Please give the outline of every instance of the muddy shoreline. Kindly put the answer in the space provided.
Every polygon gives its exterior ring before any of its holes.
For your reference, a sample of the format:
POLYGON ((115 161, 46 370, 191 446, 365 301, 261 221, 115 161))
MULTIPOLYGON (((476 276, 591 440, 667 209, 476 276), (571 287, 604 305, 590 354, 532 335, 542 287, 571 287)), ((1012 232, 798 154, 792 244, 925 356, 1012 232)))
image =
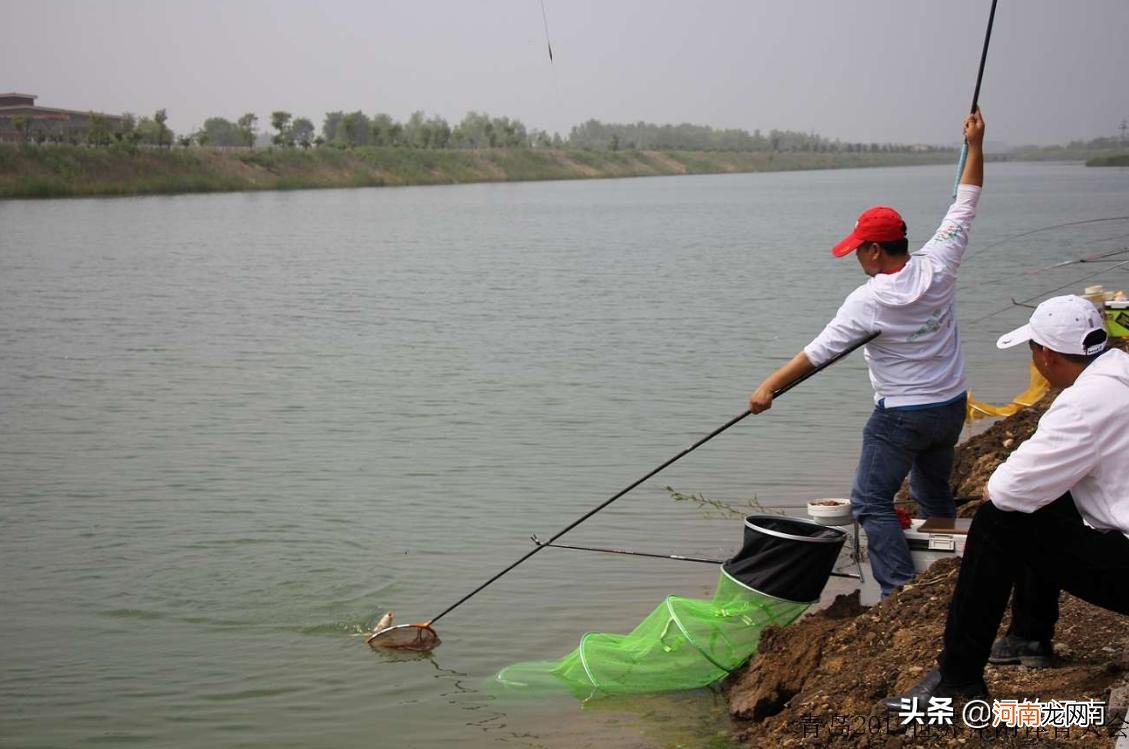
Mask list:
MULTIPOLYGON (((877 704, 881 698, 907 689, 935 664, 949 601, 960 565, 956 558, 936 563, 902 591, 870 609, 860 606, 857 593, 837 597, 832 605, 789 627, 765 631, 756 657, 724 683, 737 742, 749 746, 867 747, 936 746, 1032 746, 1113 747, 1118 739, 1107 727, 1054 732, 987 735, 948 728, 907 734, 897 731, 877 704)), ((989 666, 985 678, 994 699, 1108 701, 1112 689, 1129 681, 1129 618, 1091 605, 1063 593, 1055 643, 1056 667, 1042 670, 989 666)), ((1037 405, 1000 421, 958 446, 953 478, 957 497, 980 497, 991 472, 1030 435, 1056 394, 1052 392, 1037 405)), ((981 502, 974 499, 962 505, 958 514, 970 517, 981 502)))

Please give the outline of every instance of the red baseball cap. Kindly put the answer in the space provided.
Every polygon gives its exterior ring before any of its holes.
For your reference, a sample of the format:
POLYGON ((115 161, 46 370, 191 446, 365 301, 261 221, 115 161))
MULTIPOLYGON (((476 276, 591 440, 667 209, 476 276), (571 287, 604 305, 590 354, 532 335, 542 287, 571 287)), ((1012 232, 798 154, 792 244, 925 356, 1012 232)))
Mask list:
POLYGON ((875 206, 865 211, 858 217, 853 231, 832 248, 833 256, 841 257, 850 253, 866 242, 882 242, 898 240, 906 238, 906 225, 899 213, 893 209, 885 206, 875 206))

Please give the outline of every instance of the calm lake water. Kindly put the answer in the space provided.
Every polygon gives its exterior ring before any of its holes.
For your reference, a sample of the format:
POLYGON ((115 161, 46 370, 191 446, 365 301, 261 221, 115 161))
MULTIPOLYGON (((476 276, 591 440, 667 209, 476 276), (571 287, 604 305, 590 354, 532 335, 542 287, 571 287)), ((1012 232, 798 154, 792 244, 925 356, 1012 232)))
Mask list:
MULTIPOLYGON (((626 631, 668 594, 707 595, 717 572, 705 566, 547 549, 442 620, 443 646, 427 657, 370 651, 358 635, 390 608, 402 622, 428 619, 528 550, 531 532, 547 537, 743 409, 749 390, 808 341, 863 276, 852 259, 836 261, 827 251, 874 202, 899 206, 917 246, 930 236, 948 204, 951 166, 847 171, 437 187, 0 203, 0 744, 24 747, 113 745, 237 747, 703 745, 725 733, 724 705, 712 691, 590 702, 516 699, 491 688, 491 675, 515 660, 563 656, 587 630, 626 631)), ((724 501, 795 507, 814 497, 847 495, 871 392, 858 354, 789 393, 770 413, 745 421, 568 534, 572 543, 724 557, 739 545, 741 526, 671 499, 664 485, 724 501)), ((1026 319, 1022 308, 977 318, 1106 266, 1078 265, 1032 274, 1034 268, 1128 245, 1129 221, 1102 222, 1040 233, 984 250, 985 245, 1041 226, 1129 214, 1129 171, 1067 165, 991 164, 958 302, 965 349, 976 396, 1001 403, 1026 386, 1026 356, 993 349, 996 336, 1026 319)), ((1096 281, 1118 289, 1129 284, 1124 268, 1096 281)))

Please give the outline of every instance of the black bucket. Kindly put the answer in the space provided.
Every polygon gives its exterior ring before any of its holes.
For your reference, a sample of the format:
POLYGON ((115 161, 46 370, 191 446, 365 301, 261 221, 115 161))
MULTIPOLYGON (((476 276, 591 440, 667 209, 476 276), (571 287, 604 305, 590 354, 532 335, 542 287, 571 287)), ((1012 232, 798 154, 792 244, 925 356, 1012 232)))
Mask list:
POLYGON ((847 536, 843 530, 799 519, 770 515, 750 515, 745 518, 743 545, 739 553, 723 564, 724 571, 743 584, 762 593, 786 600, 805 603, 817 601, 834 567, 847 536))

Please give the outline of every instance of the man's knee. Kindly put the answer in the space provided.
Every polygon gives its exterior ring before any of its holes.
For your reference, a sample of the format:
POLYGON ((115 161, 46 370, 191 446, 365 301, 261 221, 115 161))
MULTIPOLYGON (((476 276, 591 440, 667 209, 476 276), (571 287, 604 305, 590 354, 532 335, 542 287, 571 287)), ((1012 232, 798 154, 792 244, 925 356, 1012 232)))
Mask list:
POLYGON ((860 523, 877 522, 885 522, 898 523, 893 498, 881 498, 870 495, 852 495, 850 499, 852 514, 856 521, 860 523))
POLYGON ((970 547, 978 549, 984 546, 997 552, 1007 549, 1010 561, 1019 561, 1018 557, 1025 556, 1024 550, 1030 547, 1028 535, 1031 527, 1031 515, 1025 513, 1004 511, 997 507, 990 501, 985 501, 975 513, 969 529, 965 554, 969 553, 970 547))

